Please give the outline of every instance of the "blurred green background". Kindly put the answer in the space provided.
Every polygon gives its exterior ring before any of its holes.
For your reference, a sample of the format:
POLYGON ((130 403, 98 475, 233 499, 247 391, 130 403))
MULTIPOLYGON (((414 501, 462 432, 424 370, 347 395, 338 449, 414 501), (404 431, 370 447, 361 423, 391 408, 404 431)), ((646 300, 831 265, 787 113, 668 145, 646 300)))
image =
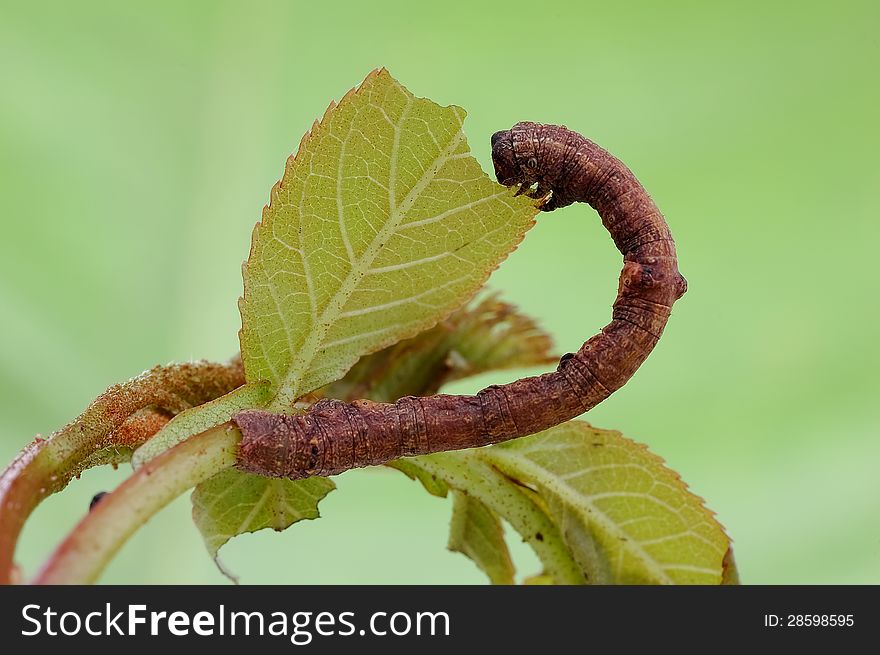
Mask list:
MULTIPOLYGON (((375 67, 384 65, 414 93, 467 108, 466 133, 479 160, 490 170, 489 135, 522 119, 564 123, 608 148, 632 167, 670 220, 689 287, 655 353, 627 387, 591 413, 588 420, 650 444, 710 504, 732 536, 744 581, 752 583, 880 583, 880 383, 878 236, 880 13, 876 2, 771 2, 341 3, 263 2, 46 3, 3 2, 0 11, 0 292, 2 299, 0 366, 0 459, 5 463, 36 433, 49 433, 76 415, 99 391, 154 364, 194 358, 224 359, 237 350, 240 264, 247 254, 251 230, 285 162, 313 120, 375 67)), ((225 563, 250 583, 483 582, 483 577, 465 557, 444 551, 450 506, 393 471, 373 469, 345 474, 322 506, 323 519, 237 539, 222 552, 225 563)), ((581 205, 544 216, 490 283, 538 319, 557 339, 560 352, 574 350, 608 320, 621 261, 593 212, 581 205)), ((188 498, 181 499, 142 529, 109 567, 106 582, 223 582, 190 523, 188 498)), ((31 571, 86 509, 90 495, 118 484, 125 471, 97 470, 39 508, 23 535, 18 558, 31 571)), ((457 392, 519 377, 521 370, 459 384, 457 392)), ((524 574, 538 565, 515 536, 511 541, 524 574)))

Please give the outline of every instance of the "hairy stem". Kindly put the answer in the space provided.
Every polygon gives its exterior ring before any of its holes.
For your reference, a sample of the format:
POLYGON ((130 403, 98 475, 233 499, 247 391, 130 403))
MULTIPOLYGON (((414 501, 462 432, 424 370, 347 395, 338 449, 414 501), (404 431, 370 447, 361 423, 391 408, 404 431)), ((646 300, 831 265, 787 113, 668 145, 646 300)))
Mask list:
POLYGON ((57 548, 34 579, 34 584, 85 584, 95 582, 105 567, 120 548, 150 517, 188 489, 233 465, 241 435, 237 428, 226 424, 211 429, 185 441, 147 462, 115 490, 101 499, 57 548))
POLYGON ((403 398, 395 402, 321 400, 307 414, 293 416, 258 410, 243 411, 232 418, 244 434, 238 467, 251 472, 294 479, 317 475, 333 475, 355 467, 380 464, 400 457, 483 446, 539 432, 569 420, 591 409, 625 384, 649 355, 663 332, 674 302, 684 294, 687 284, 678 271, 675 246, 663 216, 630 170, 620 161, 584 137, 560 126, 521 123, 492 137, 493 159, 499 182, 525 189, 535 185, 543 195, 541 208, 547 211, 578 201, 594 206, 625 260, 610 323, 575 352, 563 356, 556 371, 499 386, 493 385, 472 396, 439 395, 403 398))

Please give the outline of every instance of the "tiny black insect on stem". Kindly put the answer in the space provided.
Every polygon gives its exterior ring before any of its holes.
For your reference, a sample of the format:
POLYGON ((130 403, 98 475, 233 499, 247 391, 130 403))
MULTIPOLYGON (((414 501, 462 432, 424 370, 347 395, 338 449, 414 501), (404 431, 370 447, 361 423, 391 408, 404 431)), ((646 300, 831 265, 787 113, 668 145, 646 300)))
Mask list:
POLYGON ((102 491, 95 494, 91 500, 89 504, 89 511, 93 510, 102 498, 107 495, 108 492, 102 491))

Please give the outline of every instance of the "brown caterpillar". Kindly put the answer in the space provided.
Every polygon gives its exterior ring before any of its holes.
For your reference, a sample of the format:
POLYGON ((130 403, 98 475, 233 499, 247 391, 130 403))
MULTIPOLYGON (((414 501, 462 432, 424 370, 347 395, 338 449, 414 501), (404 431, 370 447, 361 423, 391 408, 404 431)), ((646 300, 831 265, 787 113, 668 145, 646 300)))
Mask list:
POLYGON ((243 433, 238 465, 241 469, 268 476, 296 478, 333 475, 352 468, 381 464, 401 457, 488 445, 542 431, 575 417, 597 405, 629 380, 659 340, 675 302, 686 290, 686 282, 678 271, 674 243, 663 216, 630 170, 612 155, 582 136, 561 126, 522 122, 491 136, 493 162, 498 181, 542 200, 541 209, 547 211, 581 201, 595 208, 625 259, 611 322, 576 352, 563 355, 556 371, 499 386, 494 384, 472 396, 439 394, 427 397, 405 397, 395 402, 321 400, 304 415, 288 416, 257 410, 242 411, 232 419, 243 433))

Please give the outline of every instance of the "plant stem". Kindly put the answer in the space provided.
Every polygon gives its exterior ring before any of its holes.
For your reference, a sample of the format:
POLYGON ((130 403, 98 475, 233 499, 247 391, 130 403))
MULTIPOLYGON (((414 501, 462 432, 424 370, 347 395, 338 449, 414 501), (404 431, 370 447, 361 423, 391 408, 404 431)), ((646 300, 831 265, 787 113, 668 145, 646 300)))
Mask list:
POLYGON ((124 383, 111 386, 91 403, 79 417, 47 438, 37 438, 22 450, 9 466, 0 475, 0 584, 10 584, 14 577, 13 557, 18 537, 27 518, 44 498, 63 489, 73 478, 92 466, 128 461, 132 451, 163 426, 170 417, 188 408, 203 404, 244 384, 243 368, 237 356, 226 365, 202 361, 155 367, 124 383))
POLYGON ((46 497, 61 490, 75 477, 88 468, 108 464, 117 464, 127 461, 135 448, 169 419, 158 412, 144 412, 128 423, 124 436, 119 429, 111 439, 106 431, 79 431, 74 424, 47 439, 37 438, 21 451, 9 467, 0 474, 0 585, 13 583, 13 557, 19 535, 28 517, 46 497))
POLYGON ((95 582, 111 559, 131 535, 157 512, 182 493, 219 472, 234 465, 241 436, 238 429, 228 424, 223 424, 192 437, 146 463, 115 490, 100 501, 57 548, 34 579, 34 584, 85 584, 95 582))

